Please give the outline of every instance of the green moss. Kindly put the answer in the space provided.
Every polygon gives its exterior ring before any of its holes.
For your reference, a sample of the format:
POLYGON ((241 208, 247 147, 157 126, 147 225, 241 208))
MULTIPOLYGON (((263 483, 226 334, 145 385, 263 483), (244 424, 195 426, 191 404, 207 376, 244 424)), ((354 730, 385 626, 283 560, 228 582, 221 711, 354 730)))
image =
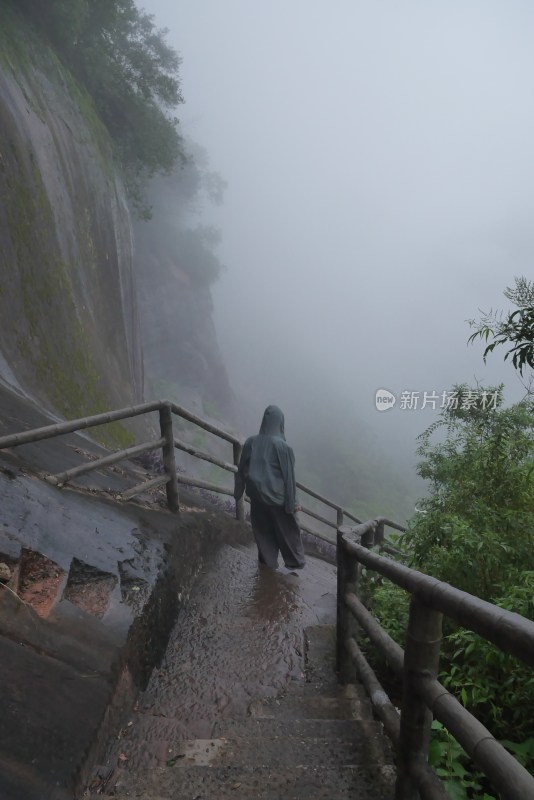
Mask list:
POLYGON ((9 70, 19 85, 29 106, 46 125, 49 112, 44 102, 40 101, 38 92, 28 93, 28 87, 36 83, 36 67, 65 95, 71 98, 81 115, 87 129, 87 142, 95 145, 101 166, 109 178, 114 178, 113 146, 111 138, 106 127, 99 116, 91 96, 66 67, 49 44, 24 17, 8 5, 2 4, 2 24, 0 28, 0 63, 9 70))
MULTIPOLYGON (((18 336, 19 353, 24 362, 33 368, 39 385, 44 387, 54 406, 67 417, 100 413, 109 409, 109 401, 88 346, 84 329, 77 315, 73 297, 73 288, 68 268, 63 259, 53 233, 55 226, 54 215, 35 158, 30 154, 30 174, 26 171, 13 144, 10 153, 12 170, 4 169, 7 188, 6 213, 10 236, 15 248, 20 279, 19 288, 27 336, 18 336)), ((133 437, 122 425, 114 424, 97 431, 97 435, 103 443, 125 446, 133 442, 133 437)))
MULTIPOLYGON (((16 130, 9 131, 9 116, 0 141, 0 181, 5 187, 4 207, 9 233, 16 259, 16 268, 5 273, 0 281, 1 313, 8 318, 12 308, 16 308, 16 316, 12 321, 12 342, 27 370, 58 411, 69 418, 105 412, 111 407, 109 396, 91 350, 96 340, 85 331, 76 303, 72 272, 81 268, 94 275, 99 273, 98 255, 89 208, 78 217, 76 234, 82 262, 67 264, 60 248, 56 232, 57 223, 35 154, 26 150, 26 143, 18 140, 16 130)), ((48 110, 40 99, 39 83, 42 72, 78 108, 82 121, 76 133, 78 137, 85 137, 91 153, 98 155, 105 179, 115 182, 110 139, 106 129, 98 117, 91 99, 64 67, 50 48, 24 19, 6 4, 2 3, 2 24, 0 28, 0 66, 11 72, 32 109, 48 127, 55 142, 58 158, 62 158, 62 148, 48 110)), ((105 445, 125 447, 134 443, 134 435, 119 422, 94 429, 93 435, 105 445)), ((65 179, 69 174, 68 164, 63 164, 65 179)), ((70 187, 73 196, 79 187, 70 187)))
POLYGON ((78 83, 69 71, 60 66, 54 54, 53 58, 57 61, 60 74, 68 92, 75 102, 83 118, 91 137, 91 141, 98 145, 98 151, 101 158, 101 164, 110 178, 114 178, 113 167, 113 162, 111 157, 112 151, 112 144, 108 131, 98 115, 96 108, 92 99, 88 92, 78 83))
POLYGON ((0 64, 10 72, 18 83, 29 106, 40 119, 45 123, 46 108, 36 97, 28 92, 26 82, 31 78, 35 56, 41 58, 44 50, 48 50, 45 44, 38 39, 34 30, 27 22, 8 5, 2 4, 2 24, 0 28, 0 64))
POLYGON ((15 75, 21 70, 27 75, 31 70, 31 62, 29 53, 28 42, 32 42, 36 38, 33 30, 10 6, 2 3, 2 24, 0 28, 0 63, 15 75))
MULTIPOLYGON (((101 386, 101 379, 89 354, 83 344, 84 333, 80 324, 68 353, 58 353, 57 349, 52 350, 47 341, 41 349, 42 357, 36 366, 38 378, 48 388, 51 399, 55 406, 67 418, 103 413, 109 410, 110 406, 107 394, 101 386)), ((96 440, 107 446, 127 447, 135 443, 135 436, 120 423, 115 422, 92 429, 92 434, 96 440)))

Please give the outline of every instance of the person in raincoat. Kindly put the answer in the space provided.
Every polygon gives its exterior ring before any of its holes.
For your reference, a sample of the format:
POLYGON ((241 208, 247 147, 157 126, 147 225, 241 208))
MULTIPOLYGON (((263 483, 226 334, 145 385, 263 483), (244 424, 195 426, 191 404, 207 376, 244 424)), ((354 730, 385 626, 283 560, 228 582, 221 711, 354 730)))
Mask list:
POLYGON ((299 527, 295 515, 300 508, 297 504, 293 449, 286 443, 284 431, 284 415, 277 406, 271 405, 265 410, 259 434, 248 438, 244 445, 236 476, 234 496, 236 500, 240 499, 245 489, 251 502, 251 521, 253 533, 257 545, 259 564, 276 570, 278 564, 278 554, 281 553, 285 566, 290 570, 303 568, 305 564, 304 551, 299 527))

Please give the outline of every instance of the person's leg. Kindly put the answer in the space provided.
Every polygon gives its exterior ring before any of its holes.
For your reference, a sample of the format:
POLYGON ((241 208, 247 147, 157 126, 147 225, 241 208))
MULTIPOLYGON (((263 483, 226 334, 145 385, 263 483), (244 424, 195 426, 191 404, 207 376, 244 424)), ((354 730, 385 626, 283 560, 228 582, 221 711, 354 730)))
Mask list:
POLYGON ((258 548, 258 559, 259 563, 272 569, 276 569, 278 565, 278 553, 279 551, 275 529, 276 524, 272 514, 272 507, 251 499, 251 522, 253 534, 258 548))
POLYGON ((305 565, 305 558, 303 545, 300 530, 295 515, 286 513, 284 509, 280 507, 273 507, 273 514, 275 518, 276 524, 277 543, 284 560, 285 566, 289 569, 302 569, 305 565))

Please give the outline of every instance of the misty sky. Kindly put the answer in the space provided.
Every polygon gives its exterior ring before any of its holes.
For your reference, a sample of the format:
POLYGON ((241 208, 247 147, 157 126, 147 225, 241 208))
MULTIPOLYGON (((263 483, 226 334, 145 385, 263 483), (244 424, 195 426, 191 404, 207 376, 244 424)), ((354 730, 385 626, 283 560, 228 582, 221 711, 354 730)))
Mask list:
POLYGON ((267 403, 276 402, 294 415, 335 396, 384 432, 397 428, 422 430, 431 420, 426 413, 395 410, 382 415, 374 410, 375 389, 441 391, 460 381, 506 382, 511 398, 518 399, 524 392, 512 368, 504 365, 498 350, 484 368, 481 345, 466 347, 470 330, 465 321, 483 309, 508 306, 501 292, 518 275, 533 276, 534 218, 534 4, 525 0, 381 0, 146 0, 140 4, 170 30, 169 40, 182 56, 181 76, 185 104, 178 110, 184 133, 208 149, 211 165, 228 183, 224 206, 208 213, 224 234, 219 253, 227 269, 214 289, 215 317, 220 342, 234 387, 246 386, 259 414, 267 403))

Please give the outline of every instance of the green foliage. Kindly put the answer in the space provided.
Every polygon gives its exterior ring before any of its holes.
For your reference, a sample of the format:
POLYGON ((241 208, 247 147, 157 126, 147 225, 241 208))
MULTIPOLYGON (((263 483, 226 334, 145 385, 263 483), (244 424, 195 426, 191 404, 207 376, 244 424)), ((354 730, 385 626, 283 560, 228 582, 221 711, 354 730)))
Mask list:
POLYGON ((76 42, 87 20, 89 8, 88 0, 18 0, 16 4, 20 10, 46 32, 52 42, 57 46, 62 46, 65 50, 76 42))
MULTIPOLYGON (((494 795, 485 791, 487 780, 474 766, 467 754, 445 727, 435 719, 432 724, 432 737, 429 749, 429 762, 443 782, 444 786, 452 800, 469 800, 476 797, 480 800, 497 800, 494 795)), ((501 740, 501 744, 526 768, 532 771, 534 766, 534 738, 530 737, 519 744, 508 740, 501 740)))
POLYGON ((126 175, 126 182, 135 204, 146 215, 142 197, 143 185, 153 174, 169 172, 182 156, 181 139, 177 129, 177 121, 171 112, 183 101, 178 76, 180 57, 165 41, 167 31, 157 29, 153 17, 138 9, 132 0, 17 0, 17 7, 49 38, 56 50, 78 79, 86 86, 93 98, 98 112, 112 136, 126 175))
MULTIPOLYGON (((454 694, 462 699, 463 705, 479 718, 483 719, 495 736, 507 738, 512 736, 518 740, 527 739, 532 730, 532 721, 529 713, 525 713, 532 705, 534 697, 534 676, 530 668, 471 631, 460 629, 451 634, 446 642, 442 664, 444 685, 454 694)), ((497 605, 534 620, 534 571, 517 572, 514 580, 518 582, 508 587, 503 597, 494 599, 497 605)), ((534 760, 530 761, 529 767, 534 767, 534 760)))
MULTIPOLYGON (((459 403, 443 410, 439 420, 420 436, 418 473, 430 483, 430 495, 418 504, 422 512, 414 517, 401 545, 410 555, 410 566, 530 619, 534 619, 534 572, 530 570, 534 541, 534 403, 530 397, 508 408, 503 407, 502 387, 478 388, 459 386, 454 388, 459 403)), ((532 737, 532 708, 534 704, 534 678, 531 669, 475 634, 445 619, 440 679, 471 713, 483 722, 527 768, 534 771, 534 741, 532 737)), ((439 723, 434 723, 434 736, 429 756, 451 797, 461 800, 474 797, 492 800, 484 778, 477 774, 463 750, 439 723)), ((408 615, 408 594, 371 573, 365 578, 373 613, 394 639, 403 645, 408 615)))
POLYGON ((445 788, 452 800, 469 800, 469 798, 477 797, 481 800, 496 800, 495 796, 482 792, 481 776, 472 768, 469 758, 463 749, 439 721, 434 720, 432 724, 432 738, 429 750, 429 762, 443 782, 445 788))
MULTIPOLYGON (((455 401, 442 411, 440 418, 419 437, 419 475, 430 483, 430 495, 419 503, 419 511, 402 540, 402 549, 409 552, 411 566, 504 608, 534 620, 534 572, 524 568, 531 565, 534 540, 534 404, 531 393, 521 402, 504 409, 501 386, 475 389, 463 385, 454 388, 455 401)), ((532 735, 532 708, 534 704, 534 678, 531 669, 479 636, 446 620, 441 662, 441 681, 462 704, 488 727, 526 768, 534 773, 534 739, 532 735)), ((484 359, 498 344, 511 346, 506 355, 522 376, 525 367, 534 367, 534 284, 521 277, 504 293, 518 308, 504 317, 491 312, 483 316, 469 340, 493 338, 484 351, 484 359)), ((496 800, 487 790, 486 779, 475 770, 462 748, 439 722, 434 720, 429 759, 452 799, 496 800)), ((406 594, 377 576, 365 576, 373 613, 396 641, 403 645, 408 615, 406 594)))
MULTIPOLYGON (((528 399, 509 408, 502 407, 502 387, 487 390, 488 394, 498 393, 497 408, 484 407, 479 403, 470 408, 444 409, 440 419, 420 437, 419 455, 425 460, 419 465, 419 474, 431 483, 431 495, 419 504, 424 513, 417 515, 404 541, 411 546, 413 565, 484 599, 493 601, 502 594, 503 581, 510 585, 531 557, 534 534, 532 527, 532 509, 534 505, 534 403, 528 399), (430 437, 440 427, 446 427, 446 440, 434 444, 430 437)), ((456 388, 461 396, 470 390, 463 385, 456 388)))
MULTIPOLYGON (((422 434, 419 455, 424 458, 418 470, 431 484, 431 496, 420 504, 425 513, 417 516, 404 540, 412 555, 412 565, 477 596, 533 619, 533 573, 524 570, 532 561, 534 538, 532 511, 534 507, 534 403, 529 398, 508 408, 503 407, 500 388, 487 391, 499 391, 499 398, 495 409, 476 404, 471 408, 445 409, 438 424, 422 434), (446 428, 446 439, 433 444, 432 435, 440 425, 446 428)), ((526 735, 531 728, 530 709, 534 701, 534 681, 526 668, 471 632, 456 629, 449 620, 444 628, 448 636, 444 643, 442 663, 445 683, 495 734, 510 739, 526 735)), ((457 389, 462 396, 469 390, 463 385, 457 389)))
POLYGON ((526 366, 534 370, 534 282, 527 281, 524 277, 514 279, 516 283, 515 288, 507 287, 504 294, 518 309, 505 315, 494 312, 484 313, 478 323, 473 320, 469 321, 472 327, 476 327, 475 332, 468 338, 470 343, 479 338, 487 342, 491 335, 492 341, 486 346, 483 356, 485 362, 487 355, 500 345, 507 345, 511 348, 506 352, 504 360, 511 356, 513 365, 522 376, 526 366))
POLYGON ((404 647, 409 613, 409 603, 410 597, 408 593, 400 587, 376 573, 365 571, 363 584, 370 597, 368 604, 377 620, 397 643, 404 647))

